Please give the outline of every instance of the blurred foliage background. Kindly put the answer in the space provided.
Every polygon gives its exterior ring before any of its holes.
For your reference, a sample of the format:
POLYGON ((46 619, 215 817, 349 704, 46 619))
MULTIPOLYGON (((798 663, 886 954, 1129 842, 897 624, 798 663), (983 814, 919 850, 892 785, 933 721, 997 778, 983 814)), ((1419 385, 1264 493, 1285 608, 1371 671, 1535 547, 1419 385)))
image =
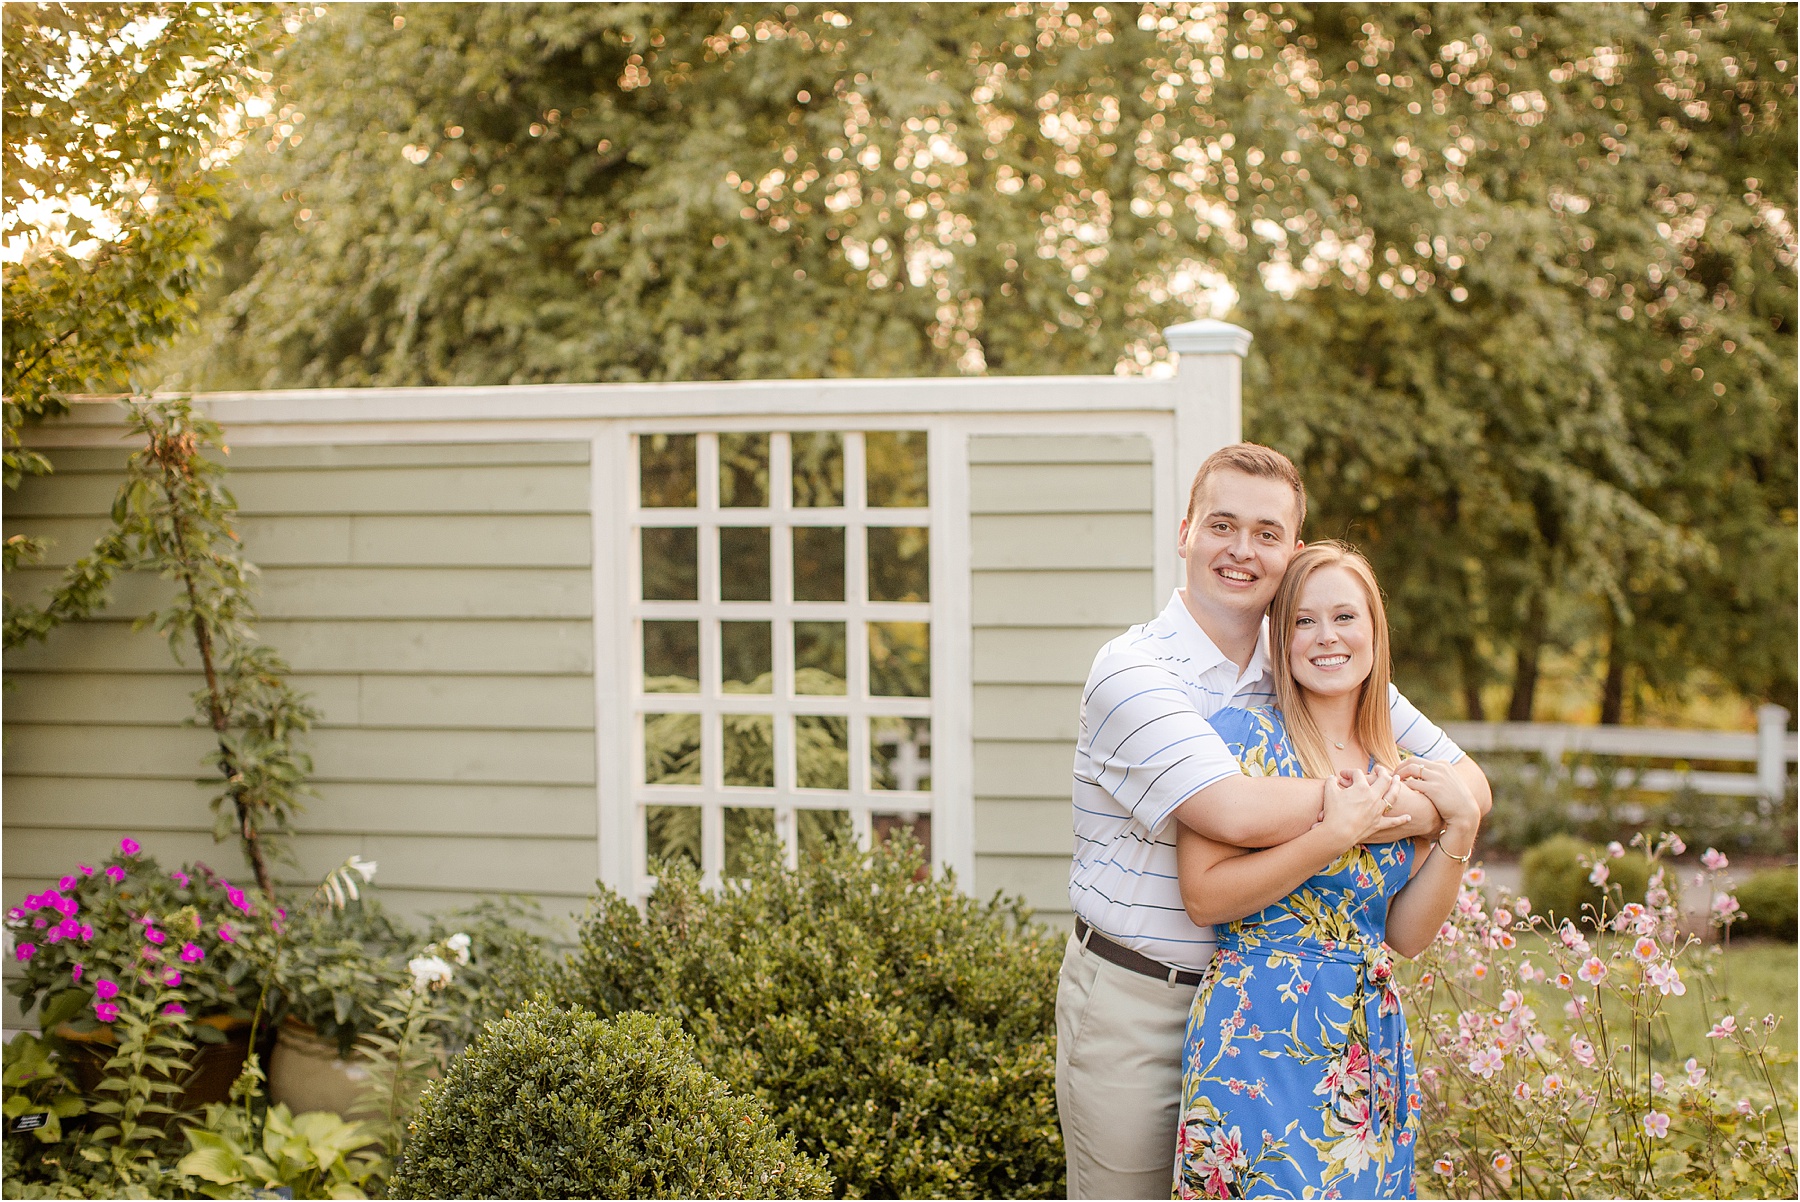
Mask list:
MULTIPOLYGON (((213 30, 215 74, 242 84, 192 171, 232 212, 205 224, 215 276, 179 280, 198 322, 130 378, 135 385, 195 389, 786 377, 1165 371, 1161 327, 1211 312, 1255 332, 1245 383, 1246 435, 1292 454, 1315 490, 1310 537, 1346 536, 1369 552, 1390 595, 1402 686, 1441 715, 1745 725, 1756 700, 1795 706, 1795 8, 1769 4, 1282 4, 1243 5, 383 4, 220 10, 255 28, 213 30)), ((89 8, 7 5, 7 165, 15 166, 15 99, 17 31, 97 16, 89 8)), ((56 297, 15 298, 26 268, 71 251, 8 255, 8 325, 28 302, 47 342, 72 325, 56 297)), ((74 370, 59 388, 116 387, 119 373, 74 370)), ((118 239, 84 261, 91 274, 123 250, 118 239)), ((108 13, 169 13, 180 5, 107 8, 108 13)), ((8 396, 20 364, 8 329, 8 396)))

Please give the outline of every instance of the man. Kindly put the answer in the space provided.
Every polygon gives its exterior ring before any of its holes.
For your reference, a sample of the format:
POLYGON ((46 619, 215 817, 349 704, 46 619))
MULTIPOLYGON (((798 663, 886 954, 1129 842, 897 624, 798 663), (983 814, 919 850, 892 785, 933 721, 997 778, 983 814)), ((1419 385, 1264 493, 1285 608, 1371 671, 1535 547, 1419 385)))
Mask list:
MULTIPOLYGON (((1241 442, 1212 454, 1196 473, 1179 539, 1185 580, 1161 615, 1113 640, 1097 654, 1084 694, 1073 791, 1075 846, 1069 891, 1077 922, 1062 963, 1057 1002, 1057 1091, 1072 1198, 1169 1197, 1180 1099, 1181 1051, 1189 1007, 1213 946, 1212 932, 1189 921, 1178 890, 1175 821, 1216 841, 1265 848, 1299 836, 1317 821, 1327 788, 1387 791, 1410 821, 1390 834, 1396 839, 1434 832, 1440 817, 1424 795, 1404 786, 1407 771, 1349 782, 1247 777, 1205 718, 1225 707, 1274 704, 1270 642, 1264 614, 1295 551, 1305 514, 1305 489, 1291 461, 1269 448, 1241 442)), ((1454 763, 1486 811, 1492 795, 1479 768, 1395 690, 1390 696, 1396 740, 1414 756, 1454 763)))

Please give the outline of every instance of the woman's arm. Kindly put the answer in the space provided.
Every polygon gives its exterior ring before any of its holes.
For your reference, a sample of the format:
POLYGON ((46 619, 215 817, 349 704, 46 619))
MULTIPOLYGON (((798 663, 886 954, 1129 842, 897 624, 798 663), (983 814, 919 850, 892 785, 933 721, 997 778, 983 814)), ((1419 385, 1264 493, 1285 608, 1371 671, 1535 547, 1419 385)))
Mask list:
MULTIPOLYGON (((1464 865, 1429 842, 1419 839, 1416 853, 1424 857, 1423 863, 1390 904, 1386 924, 1386 943, 1402 956, 1412 959, 1431 945, 1456 901, 1464 865)), ((1473 849, 1480 822, 1481 808, 1462 775, 1452 766, 1427 761, 1424 769, 1415 771, 1413 786, 1428 794, 1446 817, 1446 828, 1438 838, 1450 851, 1462 856, 1473 849)))
POLYGON ((1179 882, 1185 908, 1196 925, 1214 925, 1245 917, 1279 900, 1358 843, 1375 840, 1408 820, 1402 815, 1389 816, 1386 812, 1397 789, 1397 779, 1384 775, 1374 780, 1358 772, 1348 782, 1340 778, 1324 782, 1324 815, 1318 824, 1289 842, 1255 852, 1211 840, 1178 823, 1177 843, 1179 882))

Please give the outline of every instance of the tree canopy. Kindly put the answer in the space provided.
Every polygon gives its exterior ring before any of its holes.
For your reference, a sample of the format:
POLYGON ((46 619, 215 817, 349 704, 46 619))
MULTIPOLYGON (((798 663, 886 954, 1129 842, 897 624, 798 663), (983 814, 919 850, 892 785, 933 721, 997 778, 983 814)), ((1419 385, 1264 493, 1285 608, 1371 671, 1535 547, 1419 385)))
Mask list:
POLYGON ((233 387, 1145 370, 1161 352, 1158 330, 1223 297, 1257 337, 1246 376, 1247 433, 1293 454, 1317 492, 1315 534, 1347 535, 1370 552, 1392 600, 1402 682, 1428 702, 1530 717, 1547 648, 1586 660, 1603 716, 1700 679, 1794 703, 1795 10, 1779 5, 1027 5, 344 5, 308 25, 282 59, 265 141, 240 159, 245 199, 221 247, 227 271, 207 305, 206 334, 174 362, 184 383, 233 387))

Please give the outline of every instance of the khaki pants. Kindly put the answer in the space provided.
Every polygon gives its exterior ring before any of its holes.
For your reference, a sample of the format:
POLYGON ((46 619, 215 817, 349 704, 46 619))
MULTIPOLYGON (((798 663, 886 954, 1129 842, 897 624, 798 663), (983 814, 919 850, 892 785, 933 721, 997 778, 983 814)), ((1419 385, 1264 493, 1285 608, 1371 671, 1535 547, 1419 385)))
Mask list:
POLYGON ((1173 985, 1123 969, 1086 950, 1071 935, 1061 967, 1057 999, 1057 1099, 1068 1164, 1069 1198, 1166 1198, 1171 1197, 1182 1078, 1181 1053, 1195 986, 1173 985))

